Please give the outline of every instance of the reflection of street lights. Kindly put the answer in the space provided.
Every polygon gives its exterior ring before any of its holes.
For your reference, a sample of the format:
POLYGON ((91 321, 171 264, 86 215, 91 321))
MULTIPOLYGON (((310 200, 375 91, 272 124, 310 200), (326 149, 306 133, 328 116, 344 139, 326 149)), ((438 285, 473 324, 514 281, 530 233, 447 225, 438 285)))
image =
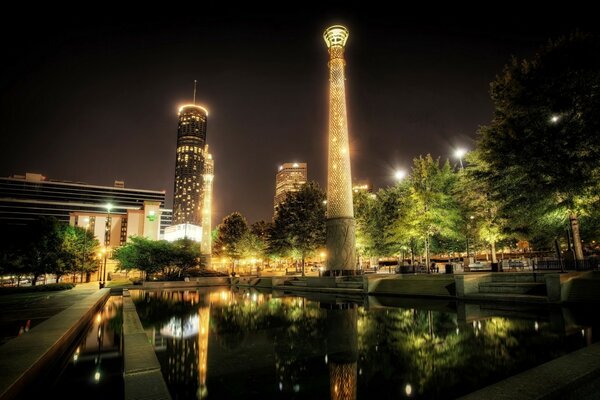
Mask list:
POLYGON ((462 159, 467 152, 464 148, 457 148, 454 153, 455 157, 459 159, 459 161, 461 169, 463 169, 463 164, 462 159))
POLYGON ((96 367, 97 365, 94 375, 94 381, 97 383, 101 380, 101 363, 103 344, 103 336, 104 324, 102 320, 102 310, 97 315, 96 321, 97 323, 97 331, 98 353, 95 361, 96 367))

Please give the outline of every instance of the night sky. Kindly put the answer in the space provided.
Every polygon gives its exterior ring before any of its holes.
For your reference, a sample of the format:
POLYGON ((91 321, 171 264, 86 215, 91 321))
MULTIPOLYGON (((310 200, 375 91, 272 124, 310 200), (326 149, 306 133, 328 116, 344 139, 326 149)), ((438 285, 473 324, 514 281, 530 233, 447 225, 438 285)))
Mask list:
POLYGON ((437 16, 414 11, 398 12, 379 7, 341 6, 344 11, 333 12, 331 6, 318 5, 316 13, 308 13, 306 4, 299 3, 286 13, 249 8, 230 11, 208 8, 198 11, 179 9, 160 16, 105 16, 96 13, 55 19, 24 14, 3 16, 1 31, 2 61, 0 68, 0 126, 1 138, 0 177, 35 171, 51 178, 111 186, 114 180, 124 180, 127 187, 167 191, 167 207, 172 205, 178 105, 191 102, 194 78, 198 80, 197 103, 209 108, 207 139, 215 160, 213 225, 233 211, 241 211, 251 222, 272 217, 275 174, 280 162, 307 162, 309 178, 325 186, 328 76, 326 47, 321 36, 324 28, 340 22, 351 30, 346 52, 347 93, 353 180, 370 182, 376 189, 392 184, 395 168, 410 168, 413 157, 428 153, 446 160, 457 146, 473 148, 478 126, 488 123, 493 112, 488 85, 512 56, 529 57, 543 42, 575 30, 596 31, 595 13, 585 9, 535 11, 511 16, 506 9, 503 15, 481 12, 474 16, 456 11, 437 16))

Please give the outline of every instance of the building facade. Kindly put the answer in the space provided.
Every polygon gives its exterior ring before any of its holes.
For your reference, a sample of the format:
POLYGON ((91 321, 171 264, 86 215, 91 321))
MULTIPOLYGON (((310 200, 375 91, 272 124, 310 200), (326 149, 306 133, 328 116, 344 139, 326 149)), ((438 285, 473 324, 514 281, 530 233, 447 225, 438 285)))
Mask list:
POLYGON ((299 188, 307 182, 307 163, 284 163, 279 166, 275 181, 275 187, 274 208, 275 212, 277 208, 285 199, 285 197, 288 192, 294 192, 299 190, 299 188))
POLYGON ((202 217, 203 174, 206 155, 205 153, 207 122, 208 113, 206 109, 200 106, 192 104, 183 106, 179 109, 175 172, 175 180, 173 206, 173 225, 188 223, 201 227, 202 217))
POLYGON ((139 236, 154 240, 159 240, 160 234, 160 217, 161 211, 159 202, 145 201, 142 209, 128 209, 125 214, 115 214, 106 210, 103 212, 90 212, 78 211, 70 213, 69 221, 70 225, 80 227, 92 232, 101 245, 109 246, 113 249, 123 245, 127 242, 128 238, 132 236, 139 236))
POLYGON ((112 187, 108 186, 90 185, 85 183, 64 181, 49 179, 40 174, 34 173, 27 173, 5 178, 0 178, 0 225, 13 229, 25 226, 42 217, 53 217, 66 223, 70 223, 71 213, 103 214, 107 213, 106 205, 110 203, 112 207, 111 212, 112 216, 126 216, 131 212, 143 210, 147 202, 156 204, 159 234, 171 223, 171 210, 164 209, 166 195, 164 191, 159 191, 125 188, 124 182, 116 180, 116 186, 112 187))

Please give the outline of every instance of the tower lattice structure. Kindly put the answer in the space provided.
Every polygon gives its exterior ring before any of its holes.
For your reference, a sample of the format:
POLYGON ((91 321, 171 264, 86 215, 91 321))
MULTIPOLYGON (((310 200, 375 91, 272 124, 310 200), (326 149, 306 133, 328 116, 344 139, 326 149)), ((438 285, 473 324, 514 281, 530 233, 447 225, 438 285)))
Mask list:
POLYGON ((349 33, 345 26, 335 25, 326 29, 323 36, 329 51, 329 114, 328 142, 327 209, 327 266, 326 275, 351 275, 356 273, 355 242, 355 225, 353 209, 351 172, 345 90, 345 65, 344 52, 349 33))

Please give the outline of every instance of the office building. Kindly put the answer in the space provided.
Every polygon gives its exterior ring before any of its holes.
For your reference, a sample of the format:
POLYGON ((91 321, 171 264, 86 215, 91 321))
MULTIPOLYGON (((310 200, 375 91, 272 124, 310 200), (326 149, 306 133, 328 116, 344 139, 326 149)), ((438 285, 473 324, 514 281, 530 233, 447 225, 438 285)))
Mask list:
POLYGON ((126 188, 123 181, 116 181, 115 187, 108 186, 92 185, 85 183, 50 179, 38 173, 27 173, 23 175, 16 175, 0 179, 0 225, 13 230, 28 225, 35 220, 41 217, 53 217, 66 223, 70 221, 71 213, 106 214, 106 204, 112 204, 111 215, 125 217, 131 212, 144 210, 145 204, 149 203, 156 204, 156 217, 160 222, 159 229, 161 234, 165 227, 171 224, 171 210, 164 209, 166 192, 162 191, 126 188))
POLYGON ((284 163, 279 166, 276 176, 275 188, 274 209, 276 210, 279 204, 281 204, 285 199, 287 193, 298 191, 300 187, 307 182, 307 163, 284 163))

